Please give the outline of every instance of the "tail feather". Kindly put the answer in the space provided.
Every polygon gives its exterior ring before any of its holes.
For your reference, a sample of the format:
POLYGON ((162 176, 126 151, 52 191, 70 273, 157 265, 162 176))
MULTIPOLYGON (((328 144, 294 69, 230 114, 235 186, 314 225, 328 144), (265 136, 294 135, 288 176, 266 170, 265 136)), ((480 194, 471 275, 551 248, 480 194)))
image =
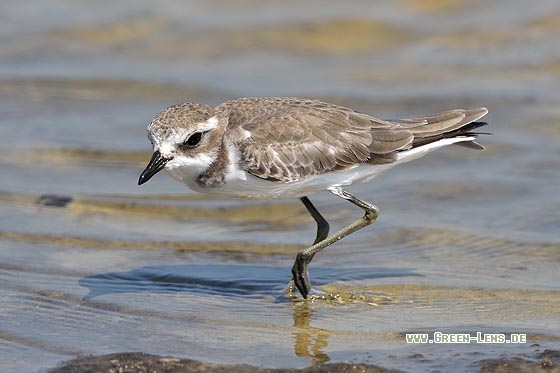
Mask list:
MULTIPOLYGON (((465 137, 475 138, 482 133, 474 132, 472 131, 478 128, 489 124, 486 122, 470 122, 456 129, 450 131, 437 134, 432 136, 422 137, 415 137, 412 144, 413 148, 431 143, 439 140, 448 138, 465 137)), ((483 150, 484 147, 472 140, 471 141, 459 142, 457 144, 474 149, 483 150)))
POLYGON ((427 137, 436 136, 446 132, 450 132, 459 129, 472 122, 474 122, 488 113, 487 109, 483 107, 466 110, 460 109, 450 110, 433 115, 424 117, 413 118, 401 120, 391 120, 391 122, 396 123, 410 131, 416 137, 427 137))
POLYGON ((373 141, 369 144, 370 158, 369 163, 377 163, 381 164, 393 162, 397 160, 412 159, 441 146, 455 144, 474 149, 481 150, 485 148, 474 140, 480 133, 475 130, 489 123, 476 121, 487 114, 488 110, 483 107, 466 110, 456 109, 425 117, 380 121, 374 118, 372 122, 378 123, 378 127, 374 127, 371 133, 373 141))

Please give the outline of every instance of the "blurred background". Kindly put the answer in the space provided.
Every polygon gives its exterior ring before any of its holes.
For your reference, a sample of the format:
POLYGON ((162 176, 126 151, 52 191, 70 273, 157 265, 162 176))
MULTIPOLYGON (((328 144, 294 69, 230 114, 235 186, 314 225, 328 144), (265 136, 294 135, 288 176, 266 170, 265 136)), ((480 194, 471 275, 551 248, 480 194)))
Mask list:
MULTIPOLYGON (((518 358, 537 367, 545 350, 560 350, 559 293, 560 230, 558 186, 560 182, 560 5, 557 0, 521 1, 398 0, 394 1, 258 1, 251 0, 53 1, 0 2, 0 251, 0 358, 6 370, 31 371, 53 367, 76 356, 138 351, 218 363, 243 363, 274 368, 299 368, 322 362, 352 361, 405 370, 447 369, 479 370, 492 358, 518 358), (135 184, 152 151, 145 130, 154 115, 171 104, 189 101, 212 105, 243 96, 296 96, 323 99, 383 118, 422 116, 453 108, 488 107, 491 136, 480 136, 486 152, 450 147, 393 170, 370 184, 351 187, 353 194, 379 205, 383 213, 376 223, 320 253, 311 266, 311 279, 321 295, 313 302, 290 301, 285 295, 294 253, 313 241, 315 225, 298 201, 265 202, 222 200, 197 195, 162 173, 141 188, 135 184), (464 333, 527 333, 530 342, 518 345, 406 345, 405 333, 438 331, 464 333)), ((362 213, 326 192, 311 197, 336 230, 362 213)))

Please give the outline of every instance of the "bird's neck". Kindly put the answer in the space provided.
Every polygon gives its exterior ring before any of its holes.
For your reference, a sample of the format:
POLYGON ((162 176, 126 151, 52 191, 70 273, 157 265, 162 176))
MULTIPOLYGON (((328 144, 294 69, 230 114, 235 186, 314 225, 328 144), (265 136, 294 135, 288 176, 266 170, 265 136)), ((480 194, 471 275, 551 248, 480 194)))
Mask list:
POLYGON ((210 164, 208 168, 199 174, 196 181, 199 186, 205 188, 214 187, 218 187, 224 184, 226 179, 227 173, 231 163, 227 149, 223 141, 219 143, 219 147, 216 153, 214 161, 210 164))

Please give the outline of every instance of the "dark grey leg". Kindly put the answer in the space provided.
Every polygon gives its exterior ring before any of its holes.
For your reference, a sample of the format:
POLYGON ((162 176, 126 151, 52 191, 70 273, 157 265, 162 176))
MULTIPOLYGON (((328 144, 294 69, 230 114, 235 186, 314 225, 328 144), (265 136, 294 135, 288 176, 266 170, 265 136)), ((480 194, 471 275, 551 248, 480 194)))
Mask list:
POLYGON ((317 234, 316 239, 313 245, 301 251, 297 254, 295 262, 292 268, 293 279, 296 286, 304 298, 306 299, 311 288, 308 271, 308 265, 311 261, 314 255, 326 247, 354 232, 364 227, 373 223, 377 218, 379 214, 379 210, 376 206, 355 197, 340 187, 334 187, 329 190, 334 194, 352 203, 365 211, 364 216, 353 223, 345 227, 334 234, 328 237, 329 226, 327 222, 311 203, 307 197, 300 198, 317 223, 317 234))
POLYGON ((313 244, 315 244, 327 238, 330 228, 329 224, 327 221, 319 212, 311 202, 308 197, 301 197, 302 202, 308 211, 317 223, 317 231, 316 238, 313 244))
MULTIPOLYGON (((311 286, 310 284, 308 271, 307 267, 315 254, 303 255, 299 252, 292 268, 292 274, 294 283, 300 292, 305 298, 311 286)), ((317 231, 315 240, 312 245, 314 245, 326 239, 328 235, 330 228, 329 224, 325 218, 320 213, 311 202, 308 197, 301 197, 300 199, 317 224, 317 231)))

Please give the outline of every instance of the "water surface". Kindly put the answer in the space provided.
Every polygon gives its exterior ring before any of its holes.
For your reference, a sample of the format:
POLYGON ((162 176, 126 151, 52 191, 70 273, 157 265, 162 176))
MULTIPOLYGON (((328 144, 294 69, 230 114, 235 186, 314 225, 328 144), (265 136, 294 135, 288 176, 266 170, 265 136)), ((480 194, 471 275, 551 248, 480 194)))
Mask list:
MULTIPOLYGON (((224 364, 244 364, 272 368, 301 368, 320 363, 352 362, 405 370, 478 370, 485 359, 515 358, 539 362, 544 350, 560 350, 560 225, 559 221, 560 61, 560 7, 555 1, 523 2, 400 1, 372 6, 368 1, 335 2, 213 1, 139 3, 133 9, 128 2, 21 4, 3 8, 0 30, 0 103, 2 144, 0 198, 0 360, 6 371, 41 371, 77 357, 135 351, 224 364), (491 136, 483 136, 484 153, 453 146, 392 170, 370 184, 352 186, 351 193, 377 204, 382 212, 377 222, 320 253, 310 267, 316 297, 308 302, 288 297, 290 269, 297 251, 313 241, 315 225, 298 200, 268 202, 216 199, 194 194, 162 173, 140 188, 135 183, 151 152, 144 128, 156 113, 171 104, 188 100, 212 105, 236 96, 287 95, 321 98, 385 118, 425 115, 456 107, 488 106, 491 136), (526 333, 527 344, 405 344, 405 333, 526 333)), ((327 192, 310 197, 336 230, 357 218, 362 212, 327 192)))

